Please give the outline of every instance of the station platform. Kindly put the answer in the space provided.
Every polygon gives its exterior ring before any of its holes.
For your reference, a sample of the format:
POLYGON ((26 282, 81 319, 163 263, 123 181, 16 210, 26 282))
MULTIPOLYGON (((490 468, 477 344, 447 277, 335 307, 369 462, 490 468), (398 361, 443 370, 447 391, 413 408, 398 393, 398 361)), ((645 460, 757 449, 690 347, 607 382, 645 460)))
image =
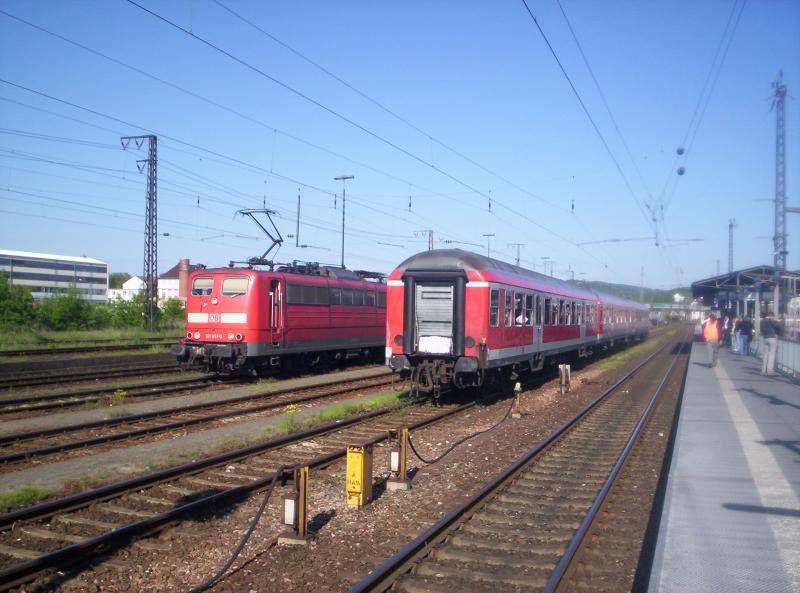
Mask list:
POLYGON ((649 585, 648 593, 775 592, 800 592, 800 384, 783 375, 761 376, 761 361, 754 357, 740 356, 721 348, 718 366, 709 369, 706 347, 703 342, 694 342, 692 349, 649 585))

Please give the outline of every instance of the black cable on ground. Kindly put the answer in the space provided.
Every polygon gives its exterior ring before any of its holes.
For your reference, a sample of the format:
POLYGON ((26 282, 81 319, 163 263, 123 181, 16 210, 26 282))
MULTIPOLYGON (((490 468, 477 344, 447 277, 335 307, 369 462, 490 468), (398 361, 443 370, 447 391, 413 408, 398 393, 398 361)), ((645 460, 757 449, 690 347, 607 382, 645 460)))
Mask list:
POLYGON ((511 404, 502 419, 490 427, 479 431, 465 437, 457 441, 441 454, 432 460, 427 460, 419 453, 414 445, 410 433, 408 439, 409 445, 414 454, 424 463, 430 465, 439 461, 458 446, 475 437, 490 431, 498 427, 508 419, 512 412, 514 404, 514 398, 512 398, 511 404))
POLYGON ((205 581, 191 589, 188 593, 200 593, 215 584, 223 576, 236 560, 254 532, 258 522, 265 509, 273 491, 275 485, 286 469, 286 466, 281 466, 276 472, 265 494, 261 504, 248 529, 242 537, 239 543, 224 566, 220 569, 211 577, 205 581))

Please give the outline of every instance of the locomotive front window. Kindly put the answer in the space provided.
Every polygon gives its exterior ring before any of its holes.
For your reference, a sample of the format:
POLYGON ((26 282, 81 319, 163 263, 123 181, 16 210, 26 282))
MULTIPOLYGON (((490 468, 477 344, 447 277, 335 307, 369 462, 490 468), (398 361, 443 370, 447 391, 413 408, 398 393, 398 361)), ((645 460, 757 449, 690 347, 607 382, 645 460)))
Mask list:
POLYGON ((490 327, 497 327, 499 323, 499 289, 492 289, 490 292, 490 327))
POLYGON ((227 277, 222 280, 221 294, 224 296, 241 296, 246 295, 248 289, 249 279, 246 277, 227 277))
POLYGON ((192 290, 191 292, 192 296, 207 296, 211 294, 213 289, 213 278, 209 277, 200 277, 194 279, 192 285, 192 290))

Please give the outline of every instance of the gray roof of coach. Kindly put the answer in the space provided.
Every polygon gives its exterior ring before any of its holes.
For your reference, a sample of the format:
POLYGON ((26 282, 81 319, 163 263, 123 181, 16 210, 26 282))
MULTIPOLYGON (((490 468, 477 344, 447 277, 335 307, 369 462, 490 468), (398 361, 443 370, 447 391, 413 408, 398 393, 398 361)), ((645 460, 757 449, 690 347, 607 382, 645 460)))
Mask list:
POLYGON ((599 292, 589 288, 578 286, 559 279, 469 251, 458 249, 437 249, 418 253, 399 264, 398 269, 404 271, 428 271, 439 270, 456 271, 460 270, 469 271, 495 271, 526 278, 533 279, 541 283, 573 292, 580 292, 597 297, 603 300, 629 303, 635 305, 639 304, 620 297, 599 292))

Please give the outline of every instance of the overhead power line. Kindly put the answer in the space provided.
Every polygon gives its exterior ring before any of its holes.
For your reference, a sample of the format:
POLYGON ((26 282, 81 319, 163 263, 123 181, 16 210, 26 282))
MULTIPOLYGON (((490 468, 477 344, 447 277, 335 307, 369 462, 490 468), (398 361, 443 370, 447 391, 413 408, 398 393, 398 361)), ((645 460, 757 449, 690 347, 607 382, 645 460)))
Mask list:
POLYGON ((241 21, 254 29, 344 86, 356 94, 431 141, 474 166, 500 180, 517 190, 527 195, 558 209, 566 211, 567 209, 531 192, 477 161, 445 142, 441 140, 391 109, 384 104, 353 85, 331 71, 237 12, 219 0, 212 0, 220 7, 241 21))
POLYGON ((636 194, 606 139, 599 128, 580 94, 538 21, 532 12, 526 0, 521 0, 524 6, 558 66, 594 130, 604 147, 625 185, 648 225, 653 231, 657 242, 657 225, 653 222, 654 212, 650 205, 642 202, 636 194))

